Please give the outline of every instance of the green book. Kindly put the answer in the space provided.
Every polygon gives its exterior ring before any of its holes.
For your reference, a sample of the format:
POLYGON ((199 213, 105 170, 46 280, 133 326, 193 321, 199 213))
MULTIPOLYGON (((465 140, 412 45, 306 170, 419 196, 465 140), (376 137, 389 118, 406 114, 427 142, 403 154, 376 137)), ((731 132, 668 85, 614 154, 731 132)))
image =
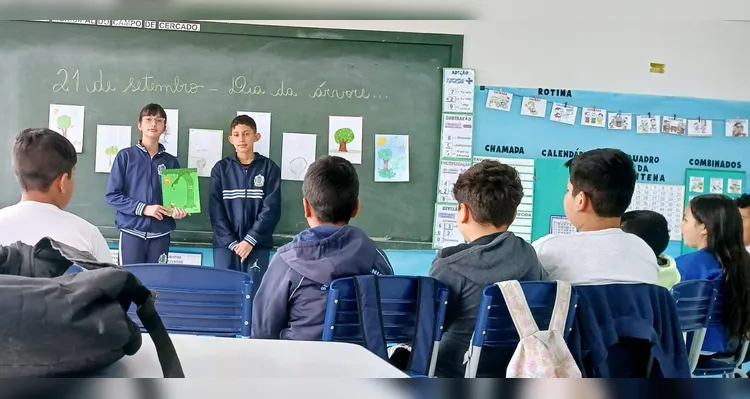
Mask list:
POLYGON ((196 168, 185 168, 181 169, 166 169, 161 172, 163 199, 163 206, 169 209, 176 207, 184 209, 187 213, 192 214, 200 213, 200 194, 198 176, 196 168))

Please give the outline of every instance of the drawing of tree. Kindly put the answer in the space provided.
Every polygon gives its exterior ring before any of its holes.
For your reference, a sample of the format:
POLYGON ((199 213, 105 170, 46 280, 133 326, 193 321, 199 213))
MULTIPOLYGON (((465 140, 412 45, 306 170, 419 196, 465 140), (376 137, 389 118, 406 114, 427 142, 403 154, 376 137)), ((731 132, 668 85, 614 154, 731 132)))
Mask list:
POLYGON ((180 179, 184 178, 186 186, 186 195, 185 204, 183 208, 188 209, 195 207, 195 183, 191 175, 191 170, 180 170, 176 172, 178 176, 172 183, 171 186, 174 190, 174 186, 178 183, 180 179))
POLYGON ((339 144, 339 152, 348 152, 346 145, 354 140, 355 136, 353 131, 349 128, 340 128, 335 132, 334 137, 334 141, 339 144))
POLYGON ((383 148, 378 151, 378 157, 382 159, 383 163, 383 167, 384 171, 389 169, 389 165, 388 164, 392 157, 392 153, 391 149, 387 148, 383 148))
POLYGON ((289 169, 293 175, 297 179, 303 179, 308 166, 308 163, 306 159, 302 157, 297 158, 293 159, 289 162, 289 169))
POLYGON ((71 127, 72 121, 70 116, 68 115, 60 115, 57 119, 57 123, 58 127, 61 131, 62 135, 67 138, 67 130, 71 127))
POLYGON ((114 157, 117 155, 118 151, 118 147, 116 146, 109 146, 111 147, 107 147, 104 151, 104 154, 108 156, 109 163, 109 167, 111 168, 114 157))

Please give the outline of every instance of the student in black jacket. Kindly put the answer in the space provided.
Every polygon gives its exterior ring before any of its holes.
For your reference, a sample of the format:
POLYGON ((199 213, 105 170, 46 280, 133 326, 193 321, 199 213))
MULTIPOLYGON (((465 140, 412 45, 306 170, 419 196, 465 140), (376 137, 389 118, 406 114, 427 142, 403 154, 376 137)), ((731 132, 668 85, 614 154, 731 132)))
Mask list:
MULTIPOLYGON (((457 221, 460 232, 468 243, 442 249, 434 260, 429 275, 446 284, 450 292, 442 342, 440 347, 436 372, 437 377, 455 378, 464 376, 465 367, 463 363, 464 355, 469 347, 476 320, 481 295, 484 288, 497 282, 511 280, 541 280, 542 270, 533 247, 528 243, 507 230, 515 218, 516 212, 524 193, 518 173, 513 167, 496 161, 485 160, 460 175, 454 186, 453 193, 458 205, 457 221)), ((477 376, 504 377, 508 359, 499 359, 489 350, 483 350, 477 376)))

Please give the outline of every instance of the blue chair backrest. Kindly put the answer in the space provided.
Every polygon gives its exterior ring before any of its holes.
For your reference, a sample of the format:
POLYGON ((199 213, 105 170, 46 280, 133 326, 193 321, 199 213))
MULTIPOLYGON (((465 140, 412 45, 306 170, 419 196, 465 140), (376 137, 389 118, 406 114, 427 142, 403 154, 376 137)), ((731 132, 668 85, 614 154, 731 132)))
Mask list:
MULTIPOLYGON (((431 335, 436 343, 441 340, 447 305, 449 290, 445 284, 428 277, 406 276, 372 276, 376 281, 379 297, 380 319, 378 323, 382 326, 382 339, 378 342, 369 342, 363 334, 363 329, 358 306, 357 288, 353 277, 334 280, 330 285, 322 340, 353 343, 365 346, 374 353, 384 358, 387 357, 378 346, 384 343, 388 345, 401 343, 412 344, 418 333, 417 323, 419 303, 419 291, 420 279, 431 280, 435 285, 434 314, 430 318, 435 321, 431 335)), ((431 351, 434 342, 422 342, 431 351)), ((428 375, 428 370, 419 370, 420 374, 428 375)), ((412 357, 416 354, 417 348, 413 348, 412 357)), ((366 280, 368 276, 357 277, 366 280)))
MULTIPOLYGON (((155 304, 156 309, 168 331, 174 333, 235 337, 250 337, 250 330, 252 306, 251 299, 253 283, 249 275, 239 272, 202 266, 159 264, 124 265, 124 268, 132 273, 147 287, 157 293, 155 304)), ((138 326, 143 327, 135 313, 135 309, 131 307, 128 313, 138 326)))
POLYGON ((74 264, 69 267, 63 275, 74 274, 81 272, 85 271, 84 270, 81 266, 77 265, 74 264))
MULTIPOLYGON (((501 292, 495 284, 484 288, 481 300, 472 345, 480 347, 516 347, 520 339, 501 292)), ((548 328, 552 315, 557 293, 557 282, 534 281, 532 282, 520 282, 529 307, 540 330, 544 330, 548 328)), ((578 300, 578 296, 574 288, 572 292, 569 310, 563 338, 567 339, 573 323, 578 300)))
POLYGON ((714 312, 718 292, 713 282, 706 280, 693 280, 679 283, 672 287, 672 295, 675 301, 678 316, 680 320, 681 328, 683 332, 687 332, 696 331, 703 328, 707 328, 714 312))

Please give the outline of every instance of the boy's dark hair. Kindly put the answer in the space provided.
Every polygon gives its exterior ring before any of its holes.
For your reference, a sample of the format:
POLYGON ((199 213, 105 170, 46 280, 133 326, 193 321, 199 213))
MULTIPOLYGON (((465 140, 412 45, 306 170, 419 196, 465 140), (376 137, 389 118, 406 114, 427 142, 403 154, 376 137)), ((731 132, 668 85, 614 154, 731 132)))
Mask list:
POLYGON ((742 195, 734 200, 737 207, 741 209, 745 209, 750 207, 750 194, 742 194, 742 195))
POLYGON ((357 172, 349 161, 341 157, 335 156, 323 156, 312 163, 306 172, 302 186, 303 196, 308 202, 320 221, 326 223, 333 223, 348 222, 356 209, 359 195, 359 182, 357 172))
POLYGON ((230 125, 230 130, 234 128, 239 125, 244 125, 248 126, 255 132, 257 132, 257 126, 255 121, 252 117, 242 114, 244 115, 239 115, 235 117, 232 121, 230 125))
POLYGON ((634 192, 636 180, 636 173, 632 159, 622 151, 617 149, 596 149, 582 153, 567 161, 564 165, 569 168, 570 182, 573 188, 572 196, 576 196, 580 191, 587 195, 596 214, 601 217, 621 217, 629 207, 634 192))
POLYGON ((648 210, 638 210, 627 212, 621 216, 621 229, 625 232, 633 234, 639 237, 649 245, 657 256, 661 255, 667 248, 670 240, 668 223, 665 217, 661 214, 657 212, 648 210))
POLYGON ((46 128, 38 128, 34 129, 26 129, 16 135, 12 153, 12 164, 14 172, 23 190, 30 191, 48 191, 54 180, 64 173, 72 174, 74 168, 77 162, 77 156, 75 148, 63 135, 46 128))
POLYGON ((148 116, 159 116, 167 120, 167 116, 166 112, 162 106, 158 104, 154 103, 150 103, 143 107, 140 113, 139 118, 139 122, 141 122, 143 117, 148 116))
POLYGON ((481 224, 490 224, 497 227, 510 225, 514 220, 518 206, 524 194, 522 185, 517 170, 511 166, 493 160, 484 160, 478 164, 474 165, 459 176, 453 188, 453 193, 457 202, 468 206, 475 221, 481 224))

